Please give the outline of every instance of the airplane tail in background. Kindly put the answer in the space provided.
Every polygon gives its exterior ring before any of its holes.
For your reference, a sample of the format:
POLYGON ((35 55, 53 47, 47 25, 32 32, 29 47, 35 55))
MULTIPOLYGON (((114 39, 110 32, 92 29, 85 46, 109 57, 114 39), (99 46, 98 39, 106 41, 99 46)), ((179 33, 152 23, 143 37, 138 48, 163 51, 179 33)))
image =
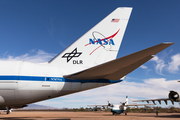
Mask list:
POLYGON ((133 8, 122 8, 120 7, 115 10, 110 14, 91 29, 86 33, 67 48, 50 61, 49 62, 50 65, 59 66, 74 67, 83 69, 92 67, 115 59, 117 56, 121 42, 122 42, 123 36, 128 22, 132 9, 133 8))
POLYGON ((126 106, 128 103, 128 96, 126 96, 126 106))

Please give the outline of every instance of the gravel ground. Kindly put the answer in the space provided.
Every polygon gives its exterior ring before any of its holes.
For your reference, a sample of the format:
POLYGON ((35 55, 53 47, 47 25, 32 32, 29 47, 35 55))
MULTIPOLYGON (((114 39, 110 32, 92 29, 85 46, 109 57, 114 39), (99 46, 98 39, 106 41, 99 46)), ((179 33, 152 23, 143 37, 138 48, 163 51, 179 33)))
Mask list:
POLYGON ((127 117, 123 114, 114 116, 109 112, 60 112, 54 111, 56 112, 50 111, 31 111, 25 112, 19 111, 21 112, 13 112, 8 115, 7 115, 4 113, 3 112, 0 116, 0 120, 150 120, 154 119, 161 120, 171 120, 169 119, 177 120, 175 119, 180 120, 180 113, 159 113, 159 115, 160 116, 156 117, 155 113, 128 113, 127 117))

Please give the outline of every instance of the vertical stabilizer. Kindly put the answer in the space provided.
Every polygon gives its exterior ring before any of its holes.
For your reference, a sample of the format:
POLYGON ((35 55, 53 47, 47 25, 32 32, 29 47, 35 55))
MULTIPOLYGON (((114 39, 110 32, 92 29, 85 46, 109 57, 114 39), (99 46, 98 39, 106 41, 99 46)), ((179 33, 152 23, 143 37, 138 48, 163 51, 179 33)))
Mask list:
POLYGON ((126 106, 128 103, 128 96, 126 96, 126 106))
POLYGON ((91 29, 86 33, 67 48, 50 61, 49 60, 49 64, 57 66, 76 67, 76 72, 78 68, 79 71, 80 70, 98 65, 111 60, 115 59, 119 50, 120 45, 122 41, 125 30, 132 10, 132 8, 125 7, 121 8, 121 7, 115 10, 110 14, 91 29))

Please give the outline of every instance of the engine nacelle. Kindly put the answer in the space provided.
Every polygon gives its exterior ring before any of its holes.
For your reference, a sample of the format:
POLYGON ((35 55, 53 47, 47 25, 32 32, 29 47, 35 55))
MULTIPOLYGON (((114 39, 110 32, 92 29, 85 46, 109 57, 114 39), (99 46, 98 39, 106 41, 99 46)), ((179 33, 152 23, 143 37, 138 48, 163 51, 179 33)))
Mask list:
POLYGON ((169 95, 169 99, 175 102, 180 102, 180 98, 179 93, 178 93, 175 91, 170 91, 169 95))

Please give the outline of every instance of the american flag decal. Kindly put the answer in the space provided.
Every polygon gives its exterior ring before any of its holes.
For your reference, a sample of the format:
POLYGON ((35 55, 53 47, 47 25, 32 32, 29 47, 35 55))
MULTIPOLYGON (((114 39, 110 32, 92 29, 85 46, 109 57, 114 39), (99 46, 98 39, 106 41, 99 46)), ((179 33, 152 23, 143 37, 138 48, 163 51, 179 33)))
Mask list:
POLYGON ((119 22, 120 19, 112 19, 111 22, 119 22))

